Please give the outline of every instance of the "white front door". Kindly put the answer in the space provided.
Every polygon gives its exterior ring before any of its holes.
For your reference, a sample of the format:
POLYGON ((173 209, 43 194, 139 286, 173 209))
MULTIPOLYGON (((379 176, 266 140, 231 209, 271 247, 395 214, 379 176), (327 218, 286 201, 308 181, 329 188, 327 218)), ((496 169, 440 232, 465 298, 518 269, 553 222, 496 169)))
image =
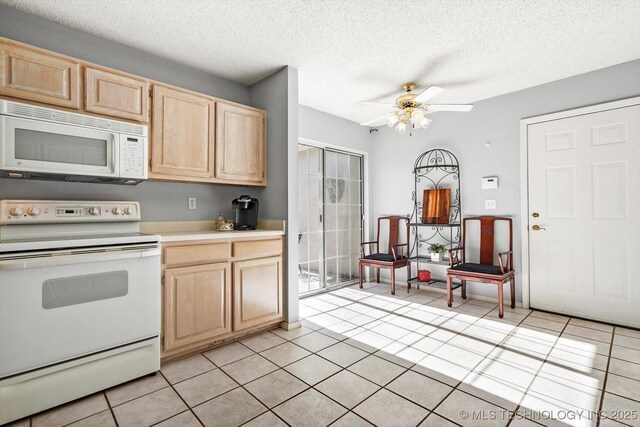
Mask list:
POLYGON ((640 327, 640 105, 635 105, 532 124, 527 126, 529 185, 529 241, 530 307, 624 325, 640 327))

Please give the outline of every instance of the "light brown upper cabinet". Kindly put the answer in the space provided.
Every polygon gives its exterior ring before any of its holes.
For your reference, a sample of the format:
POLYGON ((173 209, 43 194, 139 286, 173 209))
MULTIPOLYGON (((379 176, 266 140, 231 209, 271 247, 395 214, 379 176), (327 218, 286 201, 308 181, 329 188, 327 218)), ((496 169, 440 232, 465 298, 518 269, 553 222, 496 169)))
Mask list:
POLYGON ((74 109, 80 109, 80 64, 66 57, 8 42, 0 39, 0 52, 2 61, 0 73, 0 95, 2 95, 74 109))
POLYGON ((85 67, 85 110, 100 114, 143 122, 149 122, 149 85, 147 81, 126 76, 90 67, 85 67))
POLYGON ((154 85, 153 92, 152 130, 151 153, 151 169, 150 178, 155 178, 186 181, 198 181, 211 182, 214 176, 215 107, 215 102, 206 97, 180 91, 172 88, 154 85))
POLYGON ((215 176, 219 180, 258 185, 266 185, 265 171, 266 153, 265 128, 265 111, 222 102, 217 102, 217 124, 215 176))
POLYGON ((283 318, 283 289, 282 266, 282 256, 273 257, 233 262, 233 299, 234 303, 233 318, 233 330, 237 331, 283 318))
POLYGON ((166 269, 164 280, 164 351, 171 350, 214 338, 227 334, 231 332, 231 293, 230 264, 225 262, 189 267, 166 269))

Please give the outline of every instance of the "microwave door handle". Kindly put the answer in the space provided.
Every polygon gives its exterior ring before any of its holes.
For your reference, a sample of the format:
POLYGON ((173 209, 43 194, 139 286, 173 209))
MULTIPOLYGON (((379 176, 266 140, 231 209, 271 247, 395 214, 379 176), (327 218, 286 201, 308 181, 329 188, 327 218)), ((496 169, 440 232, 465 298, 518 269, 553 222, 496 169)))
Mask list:
POLYGON ((31 258, 0 261, 0 271, 18 270, 56 266, 95 262, 104 262, 109 261, 142 258, 160 255, 160 249, 155 248, 146 250, 107 252, 84 254, 70 255, 50 256, 39 258, 31 258))
POLYGON ((119 151, 120 147, 120 134, 114 132, 111 133, 112 141, 112 169, 111 173, 116 177, 120 176, 119 166, 120 164, 120 155, 119 151))

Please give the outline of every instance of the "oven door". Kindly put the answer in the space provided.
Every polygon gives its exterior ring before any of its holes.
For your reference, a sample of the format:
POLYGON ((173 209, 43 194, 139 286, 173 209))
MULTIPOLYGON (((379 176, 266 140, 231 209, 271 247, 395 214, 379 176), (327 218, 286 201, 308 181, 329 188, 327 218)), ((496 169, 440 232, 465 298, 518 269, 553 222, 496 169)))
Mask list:
POLYGON ((147 248, 110 250, 102 252, 38 257, 27 257, 0 260, 0 379, 17 374, 146 339, 160 335, 160 271, 159 250, 156 246, 147 248))
POLYGON ((0 116, 0 167, 4 169, 33 172, 115 177, 119 176, 118 163, 119 133, 93 129, 9 116, 0 116))

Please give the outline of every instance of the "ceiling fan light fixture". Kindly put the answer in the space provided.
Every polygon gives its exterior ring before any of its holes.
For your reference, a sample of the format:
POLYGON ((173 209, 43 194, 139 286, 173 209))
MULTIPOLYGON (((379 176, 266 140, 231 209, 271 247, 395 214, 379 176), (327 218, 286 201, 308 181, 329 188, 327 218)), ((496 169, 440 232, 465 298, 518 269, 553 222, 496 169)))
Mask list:
POLYGON ((396 131, 401 134, 405 133, 407 122, 403 120, 404 121, 400 121, 396 127, 396 131))
POLYGON ((401 118, 397 115, 399 114, 393 114, 393 115, 389 117, 387 124, 389 127, 393 127, 400 119, 401 118))

